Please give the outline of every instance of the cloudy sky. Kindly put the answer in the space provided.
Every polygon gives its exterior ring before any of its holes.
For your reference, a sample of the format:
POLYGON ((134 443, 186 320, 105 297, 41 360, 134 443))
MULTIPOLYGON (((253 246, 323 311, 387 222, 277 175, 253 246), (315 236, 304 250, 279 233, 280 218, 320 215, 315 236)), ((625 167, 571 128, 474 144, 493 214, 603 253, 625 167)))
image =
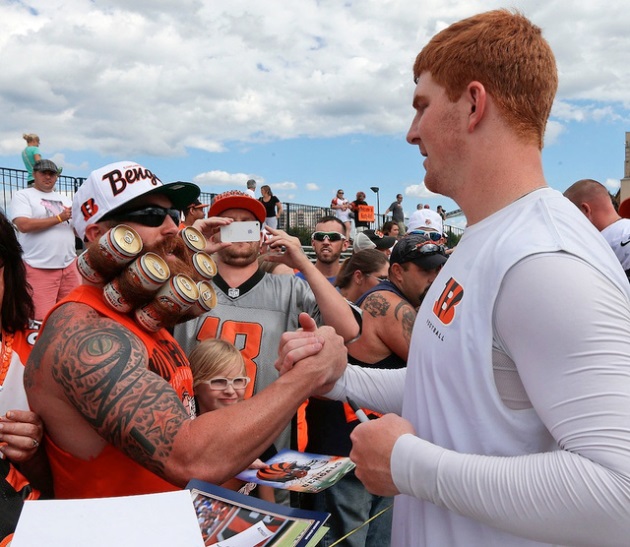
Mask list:
POLYGON ((133 159, 152 169, 164 181, 189 179, 211 193, 244 186, 249 177, 269 185, 282 200, 327 206, 338 187, 344 188, 348 197, 365 190, 370 203, 377 204, 370 186, 379 186, 381 213, 399 192, 405 194, 405 211, 410 214, 418 202, 455 208, 451 200, 428 193, 423 184, 424 173, 418 151, 403 140, 412 115, 412 64, 415 56, 432 35, 457 19, 498 7, 516 7, 542 28, 556 55, 561 82, 546 137, 544 160, 549 184, 562 191, 578 178, 596 178, 615 191, 624 175, 625 134, 630 128, 630 10, 622 0, 611 0, 605 5, 585 0, 521 0, 506 4, 489 0, 291 0, 0 0, 0 166, 21 168, 22 133, 39 133, 42 153, 64 167, 66 174, 80 177, 111 161, 133 159))

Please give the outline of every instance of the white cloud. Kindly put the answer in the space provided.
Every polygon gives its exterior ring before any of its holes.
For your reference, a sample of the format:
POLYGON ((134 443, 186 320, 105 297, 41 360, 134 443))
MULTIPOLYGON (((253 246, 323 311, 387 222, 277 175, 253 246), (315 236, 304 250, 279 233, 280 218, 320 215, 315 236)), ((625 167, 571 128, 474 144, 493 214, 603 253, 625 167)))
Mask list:
POLYGON ((273 191, 285 191, 294 190, 298 188, 298 185, 294 182, 284 181, 286 182, 273 183, 269 184, 273 191))
POLYGON ((314 183, 307 183, 305 187, 307 191, 318 191, 320 190, 320 186, 318 184, 314 183))
POLYGON ((256 179, 258 186, 265 184, 264 178, 253 175, 241 173, 230 173, 218 170, 214 170, 202 173, 201 173, 194 177, 193 181, 201 187, 209 187, 226 186, 233 189, 246 188, 246 182, 250 179, 256 179))
POLYGON ((565 126, 561 123, 555 120, 550 119, 547 124, 544 137, 544 143, 546 147, 553 144, 557 141, 559 137, 565 130, 565 126))
POLYGON ((616 194, 617 192, 620 188, 620 179, 615 179, 609 178, 602 182, 602 183, 612 195, 616 194))
MULTIPOLYGON (((243 144, 295 138, 299 136, 326 137, 350 134, 395 134, 404 132, 408 124, 412 89, 411 66, 415 55, 430 36, 453 21, 473 13, 502 6, 500 0, 471 0, 467 2, 428 0, 419 5, 414 0, 345 2, 222 0, 207 2, 199 0, 29 0, 29 4, 4 1, 0 6, 0 110, 4 113, 0 132, 0 155, 18 154, 23 144, 20 137, 25 130, 55 137, 54 149, 91 150, 103 155, 182 157, 192 149, 215 154, 243 144)), ((630 119, 630 71, 627 67, 627 52, 630 48, 630 12, 625 1, 611 0, 603 10, 597 3, 560 1, 518 0, 512 3, 541 27, 555 51, 560 71, 560 90, 553 114, 559 124, 570 121, 630 119)), ((549 125, 547 138, 550 142, 560 129, 561 125, 549 125)))
POLYGON ((416 198, 432 198, 437 197, 440 195, 432 192, 428 190, 423 181, 422 184, 416 185, 410 185, 406 187, 403 193, 406 196, 416 198))

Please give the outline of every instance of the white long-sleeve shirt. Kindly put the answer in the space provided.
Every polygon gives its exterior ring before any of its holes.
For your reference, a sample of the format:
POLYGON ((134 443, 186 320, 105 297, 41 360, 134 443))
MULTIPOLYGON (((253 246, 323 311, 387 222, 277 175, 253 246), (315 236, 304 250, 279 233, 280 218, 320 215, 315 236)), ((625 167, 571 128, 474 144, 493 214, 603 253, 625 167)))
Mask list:
MULTIPOLYGON (((543 245, 541 253, 527 253, 501 275, 489 317, 481 308, 457 341, 449 338, 448 327, 432 318, 432 307, 452 273, 461 280, 458 268, 470 268, 468 263, 447 265, 424 302, 415 327, 408 371, 366 371, 351 366, 330 396, 348 395, 369 408, 400 413, 412 422, 419 436, 404 435, 397 441, 392 456, 392 477, 402 495, 397 497, 394 530, 394 545, 535 545, 539 543, 570 545, 627 545, 630 537, 630 304, 623 274, 599 233, 557 202, 549 215, 547 200, 559 198, 548 194, 507 213, 516 227, 520 212, 530 219, 542 207, 543 236, 529 225, 529 237, 558 243, 558 249, 543 245), (507 358, 513 360, 516 374, 501 386, 504 392, 519 379, 530 404, 514 410, 502 402, 511 398, 497 388, 496 363, 507 358), (429 365, 422 344, 430 345, 441 336, 447 344, 460 343, 463 367, 446 362, 429 365), (488 326, 493 339, 487 350, 489 368, 466 352, 488 326), (580 256, 573 253, 576 240, 590 248, 580 256), (595 255, 605 264, 592 264, 595 255), (575 235, 568 234, 567 219, 575 235)), ((471 277, 464 286, 464 297, 487 290, 471 277)), ((513 236, 505 239, 518 246, 513 236)))

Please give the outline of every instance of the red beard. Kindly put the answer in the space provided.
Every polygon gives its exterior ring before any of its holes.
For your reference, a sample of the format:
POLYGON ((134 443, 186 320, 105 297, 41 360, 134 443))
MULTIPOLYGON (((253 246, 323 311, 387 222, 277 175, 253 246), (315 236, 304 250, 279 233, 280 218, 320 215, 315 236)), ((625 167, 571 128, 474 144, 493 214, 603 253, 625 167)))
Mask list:
MULTIPOLYGON (((94 270, 104 278, 104 283, 115 280, 117 291, 125 302, 131 307, 130 314, 135 309, 139 308, 152 301, 160 287, 159 285, 150 289, 137 286, 132 275, 126 275, 128 265, 150 252, 156 254, 167 264, 170 271, 170 277, 180 274, 188 276, 196 282, 204 279, 193 266, 192 259, 194 252, 190 250, 180 235, 174 235, 157 244, 145 244, 141 253, 125 266, 119 266, 112 272, 112 262, 105 259, 99 249, 98 242, 91 242, 88 247, 87 252, 90 259, 90 264, 94 270)), ((172 326, 181 320, 181 316, 170 313, 168 308, 164 308, 161 313, 163 326, 172 326)))

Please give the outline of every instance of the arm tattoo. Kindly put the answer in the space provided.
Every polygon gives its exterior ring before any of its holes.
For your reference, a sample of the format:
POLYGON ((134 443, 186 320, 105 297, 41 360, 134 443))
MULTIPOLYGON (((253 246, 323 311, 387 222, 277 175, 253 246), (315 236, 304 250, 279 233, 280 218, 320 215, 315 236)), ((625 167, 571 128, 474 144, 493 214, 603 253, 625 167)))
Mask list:
POLYGON ((176 432, 189 417, 176 393, 167 382, 147 369, 147 355, 145 347, 135 335, 112 320, 92 312, 79 319, 70 315, 62 316, 45 330, 53 329, 52 376, 61 385, 67 398, 100 435, 134 460, 159 475, 164 476, 164 464, 171 452, 176 432))
POLYGON ((415 310, 410 306, 408 302, 402 300, 396 307, 394 311, 394 316, 401 324, 404 338, 410 343, 414 323, 416 316, 415 310))
POLYGON ((382 317, 386 315, 390 307, 390 303, 381 295, 377 293, 373 293, 365 299, 363 305, 363 309, 367 312, 374 317, 382 317))

